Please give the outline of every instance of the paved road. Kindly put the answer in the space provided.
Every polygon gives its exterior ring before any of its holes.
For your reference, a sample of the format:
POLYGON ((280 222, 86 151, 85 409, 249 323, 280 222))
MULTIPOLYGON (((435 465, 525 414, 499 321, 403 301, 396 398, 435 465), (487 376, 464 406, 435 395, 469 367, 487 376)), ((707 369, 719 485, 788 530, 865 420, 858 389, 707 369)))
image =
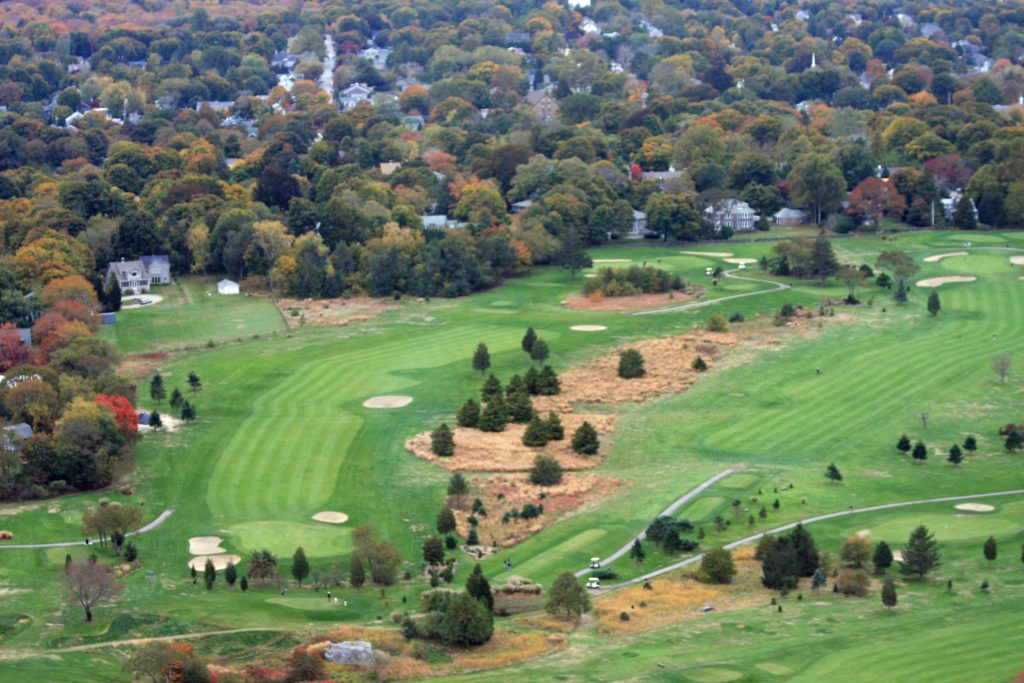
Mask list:
MULTIPOLYGON (((925 504, 962 501, 993 497, 1024 494, 1024 489, 946 497, 891 503, 852 509, 820 515, 804 519, 751 535, 724 545, 724 549, 731 550, 757 540, 767 534, 774 534, 789 530, 800 524, 808 525, 818 522, 850 515, 925 504)), ((601 590, 611 590, 641 583, 650 579, 702 561, 703 553, 648 573, 634 579, 616 584, 601 587, 601 590)))
MULTIPOLYGON (((14 545, 0 544, 0 550, 9 549, 32 549, 49 548, 70 547, 84 545, 84 541, 80 540, 78 541, 49 543, 39 544, 28 544, 14 545)), ((136 530, 126 533, 127 537, 135 536, 149 532, 155 529, 165 522, 173 513, 174 509, 170 508, 165 510, 156 518, 151 522, 136 530)))
MULTIPOLYGON (((679 498, 660 514, 664 516, 670 516, 683 505, 696 496, 702 493, 708 488, 722 479, 734 473, 735 469, 729 468, 712 477, 679 498)), ((601 560, 601 567, 605 566, 620 558, 631 550, 634 541, 646 539, 646 527, 638 535, 631 539, 621 548, 607 558, 601 560)), ((580 577, 592 571, 589 567, 576 572, 575 576, 580 577)))
POLYGON ((630 315, 648 315, 672 313, 704 307, 725 301, 746 297, 761 295, 789 289, 790 285, 778 282, 734 275, 740 269, 732 269, 724 272, 724 276, 729 278, 772 285, 771 289, 766 289, 732 295, 674 306, 630 313, 630 315))

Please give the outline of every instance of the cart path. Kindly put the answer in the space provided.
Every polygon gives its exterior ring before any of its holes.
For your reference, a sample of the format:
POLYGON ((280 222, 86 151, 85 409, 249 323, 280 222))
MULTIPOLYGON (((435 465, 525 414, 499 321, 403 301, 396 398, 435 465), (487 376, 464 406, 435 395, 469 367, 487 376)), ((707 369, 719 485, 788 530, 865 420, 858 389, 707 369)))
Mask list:
MULTIPOLYGON (((800 520, 757 533, 723 545, 726 550, 733 550, 738 547, 755 541, 767 534, 775 534, 795 528, 799 524, 808 525, 813 523, 855 514, 927 504, 961 501, 984 498, 1024 494, 1024 489, 934 498, 883 504, 859 508, 852 508, 847 510, 819 515, 800 520)), ((631 586, 699 562, 704 558, 702 553, 648 573, 631 580, 607 586, 602 586, 600 590, 611 590, 631 586)))
MULTIPOLYGON (((61 542, 36 544, 26 544, 14 545, 0 544, 0 550, 9 549, 34 549, 49 548, 70 547, 84 545, 84 541, 61 542)), ((127 533, 125 537, 131 537, 150 532, 163 524, 174 512, 174 508, 168 508, 152 521, 136 530, 127 533)))
POLYGON ((636 312, 629 315, 649 315, 679 312, 708 306, 725 301, 746 297, 762 295, 790 289, 792 285, 773 281, 741 276, 732 274, 740 269, 731 269, 723 272, 724 277, 740 280, 772 285, 771 289, 765 289, 726 296, 713 299, 695 302, 668 307, 636 312))
MULTIPOLYGON (((661 516, 670 516, 683 505, 722 479, 737 471, 732 468, 728 468, 705 481, 679 498, 661 513, 661 516)), ((615 561, 630 551, 635 541, 646 539, 646 527, 640 533, 631 539, 620 549, 600 562, 602 567, 615 561)), ((589 567, 576 572, 575 576, 580 577, 592 571, 589 567)))

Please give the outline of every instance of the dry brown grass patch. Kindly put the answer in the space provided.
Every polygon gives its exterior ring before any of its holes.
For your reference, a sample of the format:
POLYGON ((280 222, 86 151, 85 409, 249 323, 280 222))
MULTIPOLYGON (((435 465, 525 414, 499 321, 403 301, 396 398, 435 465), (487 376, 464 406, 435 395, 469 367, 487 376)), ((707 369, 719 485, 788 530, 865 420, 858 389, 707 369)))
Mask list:
POLYGON ((478 648, 454 653, 454 662, 450 665, 451 671, 467 671, 505 667, 517 664, 565 647, 565 642, 551 641, 546 634, 531 632, 515 632, 496 630, 491 640, 478 648))
POLYGON ((690 301, 696 298, 693 294, 681 292, 667 292, 663 293, 641 294, 626 296, 617 296, 613 297, 573 294, 561 302, 563 306, 572 310, 597 311, 630 311, 657 308, 690 301))
POLYGON ((342 327, 357 322, 363 322, 375 319, 382 311, 395 306, 386 301, 369 297, 355 297, 347 299, 279 299, 277 305, 289 328, 295 328, 305 324, 330 327, 342 327), (294 310, 299 315, 293 315, 294 310))

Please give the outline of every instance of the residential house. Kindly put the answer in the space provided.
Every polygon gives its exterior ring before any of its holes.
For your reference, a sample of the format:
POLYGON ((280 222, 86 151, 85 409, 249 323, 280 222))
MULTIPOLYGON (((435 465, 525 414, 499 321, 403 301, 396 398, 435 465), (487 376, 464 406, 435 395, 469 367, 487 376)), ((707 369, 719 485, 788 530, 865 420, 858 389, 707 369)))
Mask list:
POLYGON ((728 227, 735 231, 750 231, 755 229, 759 217, 747 203, 736 199, 727 199, 706 208, 704 212, 717 231, 724 227, 728 227))
POLYGON ((531 90, 526 97, 526 101, 532 108, 536 116, 543 122, 551 121, 558 113, 558 105, 557 100, 545 91, 541 90, 531 90))
POLYGON ((529 199, 518 201, 511 204, 511 210, 513 214, 524 213, 533 205, 533 201, 529 199))
POLYGON ((782 226, 795 226, 805 224, 807 221, 805 212, 799 209, 787 208, 782 208, 773 215, 772 220, 775 225, 782 226))
POLYGON ((531 34, 528 32, 516 31, 518 32, 512 32, 506 33, 505 38, 506 45, 513 46, 522 46, 524 45, 529 46, 531 41, 531 34))
POLYGON ((670 165, 668 171, 644 171, 642 174, 642 180, 658 183, 659 187, 662 191, 666 191, 668 181, 681 177, 682 173, 670 165))
POLYGON ((646 219, 646 213, 633 209, 633 220, 629 230, 622 237, 629 239, 638 239, 643 238, 649 235, 657 234, 647 228, 646 219))
POLYGON ((423 116, 415 115, 406 115, 401 118, 402 125, 411 131, 420 131, 425 125, 425 120, 423 116))
POLYGON ((171 272, 168 255, 145 255, 140 257, 142 263, 149 275, 151 284, 169 284, 171 281, 171 272))
POLYGON ((240 294, 240 288, 238 283, 227 279, 223 279, 217 283, 218 294, 223 295, 236 295, 240 294))
MULTIPOLYGON (((963 198, 961 191, 952 191, 948 197, 940 200, 943 210, 943 215, 947 221, 952 220, 953 216, 958 204, 963 198)), ((976 206, 972 198, 966 198, 971 204, 976 220, 978 215, 976 206)))
POLYGON ((136 294, 149 291, 152 284, 166 284, 171 282, 171 274, 168 256, 164 255, 148 255, 136 260, 127 261, 123 259, 108 264, 105 282, 109 282, 110 278, 114 277, 119 284, 122 294, 136 294))
POLYGON ((402 164, 399 162, 383 162, 379 164, 379 169, 382 175, 386 177, 390 175, 396 171, 401 168, 402 164))
POLYGON ((466 223, 458 221, 443 214, 435 214, 433 215, 422 215, 421 218, 424 229, 457 229, 466 227, 466 223))
POLYGON ((235 103, 234 101, 201 101, 196 103, 195 108, 197 112, 201 111, 204 106, 207 106, 214 111, 221 112, 225 112, 231 109, 235 103))
POLYGON ((375 89, 363 83, 353 83, 342 91, 339 103, 344 110, 353 108, 362 102, 370 102, 375 89))
POLYGON ((0 449, 10 452, 15 452, 20 450, 24 441, 30 438, 34 434, 31 426, 24 422, 3 427, 0 431, 0 449))

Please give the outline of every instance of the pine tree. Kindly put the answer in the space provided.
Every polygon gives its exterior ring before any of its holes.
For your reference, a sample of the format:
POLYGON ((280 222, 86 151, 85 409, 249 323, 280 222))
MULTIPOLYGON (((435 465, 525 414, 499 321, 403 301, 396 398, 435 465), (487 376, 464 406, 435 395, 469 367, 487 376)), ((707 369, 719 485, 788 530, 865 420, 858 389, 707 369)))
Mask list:
POLYGON ((956 444, 954 444, 950 447, 948 459, 953 465, 958 465, 962 462, 963 458, 962 452, 960 446, 956 444))
POLYGON ((526 390, 530 395, 536 395, 540 394, 539 375, 535 366, 531 365, 526 372, 523 379, 526 390))
POLYGON ((307 578, 310 572, 310 567, 303 548, 299 546, 293 555, 291 572, 296 581, 301 585, 304 579, 307 578))
POLYGON ((499 432, 504 431, 508 420, 507 410, 503 400, 496 396, 489 402, 482 411, 478 423, 478 427, 481 431, 490 432, 499 432))
POLYGON ((843 478, 841 473, 834 463, 830 463, 826 469, 825 474, 826 478, 831 481, 838 482, 842 481, 843 478))
POLYGON ((511 422, 520 424, 529 422, 533 418, 534 413, 529 395, 523 390, 513 394, 508 398, 507 405, 508 417, 511 422))
POLYGON ((444 563, 444 546, 442 541, 436 536, 429 536, 424 539, 422 547, 422 553, 424 561, 427 565, 440 565, 444 563))
POLYGON ((200 391, 202 387, 202 383, 198 375, 194 372, 190 372, 187 379, 190 389, 194 395, 200 391))
POLYGON ((170 406, 176 410, 180 409, 184 400, 183 396, 179 389, 176 386, 172 391, 170 399, 170 406))
POLYGON ((509 398, 516 393, 528 393, 526 384, 522 377, 515 373, 509 380, 505 388, 506 397, 509 398))
POLYGON ((461 407, 457 415, 457 425, 461 427, 474 428, 478 426, 480 415, 480 407, 478 403, 472 399, 468 399, 461 407))
POLYGON ((541 419, 538 415, 534 415, 529 422, 523 435, 522 440, 523 444, 530 447, 541 447, 547 444, 550 438, 548 426, 547 422, 541 419))
POLYGON ((448 457, 454 455, 455 444, 453 434, 451 430, 446 423, 442 423, 438 428, 431 433, 431 449, 434 454, 439 456, 448 457))
POLYGON ((968 197, 961 197, 957 202, 953 212, 952 221, 954 226, 961 229, 974 230, 977 226, 977 218, 973 201, 968 197))
POLYGON ((991 535, 985 542, 983 546, 983 554, 986 560, 993 562, 997 557, 997 540, 991 535))
POLYGON ((912 457, 916 460, 923 461, 927 459, 927 447, 921 441, 915 442, 912 452, 912 457))
POLYGON ((501 383, 494 374, 491 374, 482 386, 481 393, 482 401, 487 402, 491 401, 495 397, 503 394, 501 383))
POLYGON ((104 291, 103 302, 103 310, 106 312, 116 312, 122 309, 122 293, 119 284, 115 278, 111 278, 104 291))
POLYGON ((1014 452, 1024 447, 1024 435, 1022 435, 1021 431, 1015 428, 1010 431, 1005 441, 1004 446, 1005 450, 1009 452, 1014 452))
POLYGON ((891 577, 886 577, 881 592, 881 598, 883 605, 891 610, 897 603, 897 595, 894 583, 891 577))
POLYGON ((562 481, 563 475, 563 470, 559 462, 550 456, 538 455, 535 459, 530 472, 530 482, 539 486, 553 486, 558 484, 562 481))
POLYGON ((243 593, 248 590, 249 585, 247 577, 243 576, 240 581, 240 588, 243 593))
POLYGON ((800 566, 795 547, 790 537, 781 537, 774 540, 764 553, 762 564, 762 583, 767 589, 782 590, 790 589, 796 586, 800 572, 800 566))
POLYGON ((896 446, 899 451, 906 453, 910 451, 912 447, 911 441, 906 434, 903 434, 898 441, 896 446))
POLYGON ((558 415, 551 411, 547 419, 548 434, 549 440, 556 441, 564 440, 564 428, 558 415))
POLYGON ((157 404, 161 403, 166 396, 166 391, 163 379, 160 373, 156 373, 152 378, 150 382, 150 398, 157 404))
POLYGON ((229 562, 226 567, 224 576, 226 581, 229 586, 233 586, 237 580, 237 568, 233 562, 229 562))
POLYGON ((706 371, 708 367, 706 362, 704 361, 702 357, 698 355, 694 360, 692 364, 693 369, 698 372, 702 372, 706 371))
POLYGON ((937 315, 941 308, 941 303, 939 298, 938 289, 933 289, 928 296, 927 307, 928 312, 933 316, 937 315))
POLYGON ((549 365, 544 365, 538 376, 537 383, 537 394, 545 396, 559 395, 560 391, 560 383, 556 373, 549 365))
POLYGON ((447 495, 455 497, 457 505, 461 505, 462 498, 468 493, 469 489, 468 484, 463 475, 459 472, 454 472, 450 478, 447 489, 447 495))
POLYGON ((466 544, 470 546, 475 546, 479 545, 479 541, 478 534, 476 528, 471 528, 467 535, 466 540, 466 544))
POLYGON ((573 451, 581 455, 594 455, 599 451, 600 443, 596 429, 589 422, 584 421, 572 436, 571 445, 573 451))
POLYGON ((547 360, 550 354, 550 350, 548 344, 542 339, 538 338, 533 344, 530 352, 530 356, 532 360, 540 364, 547 360))
POLYGON ((963 445, 963 449, 967 451, 972 453, 977 450, 977 439, 972 435, 970 435, 965 438, 963 445))
POLYGON ((481 566, 477 564, 467 581, 465 588, 467 593, 477 599, 487 608, 488 612, 493 612, 494 604, 494 598, 488 581, 482 571, 481 566))
POLYGON ((908 298, 907 293, 907 289, 905 279, 901 277, 899 279, 897 288, 894 294, 894 298, 897 303, 906 303, 908 298))
POLYGON ((181 419, 188 423, 196 419, 196 411, 193 405, 187 401, 183 401, 181 408, 181 419))
POLYGON ((529 327, 521 341, 521 348, 527 353, 531 353, 535 342, 538 338, 533 327, 529 327))
POLYGON ((365 568, 361 557, 358 553, 354 553, 350 556, 349 567, 349 584, 354 588, 359 589, 365 584, 366 578, 365 568))
POLYGON ((163 425, 161 416, 158 412, 154 411, 149 415, 149 426, 155 430, 161 428, 163 425))
POLYGON ((485 342, 480 342, 475 350, 472 361, 472 365, 473 369, 481 373, 485 372, 490 367, 491 363, 489 352, 485 342))
POLYGON ((894 559, 889 545, 884 541, 880 541, 874 551, 872 560, 876 573, 884 573, 892 564, 894 559))
POLYGON ((444 506, 440 511, 437 518, 436 527, 439 534, 446 535, 456 530, 456 520, 453 512, 450 507, 444 506))
POLYGON ((840 267, 832 246, 829 240, 824 235, 820 235, 816 239, 813 245, 811 257, 811 265, 812 273, 819 277, 821 283, 824 284, 828 277, 832 276, 839 272, 840 267))
POLYGON ((620 357, 618 369, 618 377, 625 379, 629 379, 642 377, 646 374, 643 356, 635 349, 626 349, 620 353, 620 357))
POLYGON ((817 568, 812 576, 811 585, 813 591, 817 593, 819 589, 827 583, 827 580, 825 575, 820 568, 817 568))
POLYGON ((207 558, 204 570, 204 582, 207 589, 208 590, 212 589, 216 576, 216 570, 211 559, 207 558))
POLYGON ((819 568, 820 560, 815 541, 808 531, 804 528, 802 524, 797 524, 789 536, 795 550, 798 562, 798 576, 812 576, 815 569, 819 568))
POLYGON ((635 539, 629 555, 631 559, 635 560, 637 562, 642 564, 645 558, 645 553, 639 539, 635 539))
POLYGON ((590 599, 586 592, 572 572, 564 572, 556 578, 548 593, 548 600, 545 608, 548 614, 569 621, 578 621, 580 617, 590 609, 590 599))
POLYGON ((913 531, 904 550, 900 569, 903 576, 922 578, 929 572, 939 566, 940 557, 937 548, 937 543, 932 535, 925 526, 921 525, 913 531))

